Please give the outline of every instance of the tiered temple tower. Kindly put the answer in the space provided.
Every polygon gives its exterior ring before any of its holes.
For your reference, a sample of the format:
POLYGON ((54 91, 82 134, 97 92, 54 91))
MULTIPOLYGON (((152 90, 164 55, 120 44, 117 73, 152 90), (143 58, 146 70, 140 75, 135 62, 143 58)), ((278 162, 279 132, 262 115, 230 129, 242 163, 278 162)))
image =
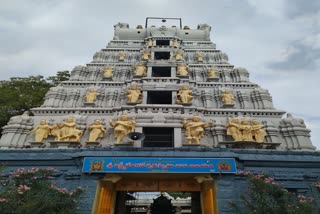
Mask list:
MULTIPOLYGON (((7 162, 7 171, 22 167, 54 167, 60 171, 55 176, 56 182, 66 187, 82 186, 86 188, 85 193, 80 202, 78 213, 121 214, 136 212, 147 213, 148 206, 155 213, 173 213, 174 206, 181 206, 183 213, 209 214, 233 213, 227 201, 237 201, 247 187, 244 177, 235 172, 241 170, 269 174, 291 192, 314 197, 316 203, 320 206, 320 193, 312 190, 311 185, 320 180, 320 156, 310 141, 310 131, 302 120, 275 108, 268 90, 261 88, 258 84, 250 82, 247 69, 235 67, 228 62, 228 56, 217 48, 210 38, 211 27, 206 24, 199 24, 196 29, 191 29, 187 26, 182 27, 181 19, 172 19, 181 22, 176 26, 149 26, 148 21, 161 18, 147 18, 145 27, 130 28, 127 23, 119 23, 114 26, 114 38, 106 47, 94 54, 93 61, 85 65, 77 66, 72 70, 70 80, 62 82, 56 87, 52 87, 45 96, 43 105, 19 116, 12 117, 7 125, 3 127, 2 136, 0 140, 0 162, 7 162), (153 200, 133 198, 132 192, 147 192, 151 195, 155 192, 174 192, 187 193, 190 197, 180 200, 172 200, 164 194, 153 200), (161 211, 165 207, 171 211, 161 211)), ((163 23, 172 18, 165 18, 163 23)))
MULTIPOLYGON (((80 143, 67 145, 81 147, 88 145, 91 124, 96 120, 100 121, 107 131, 102 138, 97 139, 101 147, 113 146, 115 142, 114 129, 107 123, 111 119, 116 120, 123 114, 128 114, 129 119, 134 119, 136 123, 135 131, 144 133, 146 137, 144 142, 137 141, 132 146, 137 147, 181 147, 196 143, 188 138, 183 121, 191 119, 197 114, 203 122, 211 125, 204 129, 203 137, 197 146, 214 147, 234 147, 233 141, 247 141, 241 146, 247 148, 256 148, 255 144, 247 143, 257 141, 253 133, 252 140, 234 137, 238 134, 227 132, 227 127, 231 120, 235 119, 234 129, 242 124, 248 123, 251 129, 253 120, 265 130, 261 140, 259 147, 275 148, 281 150, 315 150, 310 140, 310 130, 306 128, 303 120, 295 118, 289 115, 283 119, 285 112, 275 108, 268 90, 261 88, 258 84, 250 82, 247 69, 235 67, 228 62, 228 56, 217 48, 210 40, 211 27, 206 24, 199 24, 196 29, 191 29, 187 26, 180 28, 176 26, 153 26, 129 28, 129 24, 119 23, 114 26, 114 38, 107 46, 94 54, 93 61, 83 66, 77 66, 72 70, 70 80, 62 82, 56 87, 52 87, 45 97, 43 105, 38 108, 31 109, 33 116, 26 114, 12 118, 7 126, 3 127, 3 135, 0 142, 0 146, 4 148, 25 148, 35 141, 34 133, 29 132, 43 120, 50 126, 58 125, 66 121, 67 117, 73 117, 77 129, 82 132, 80 143), (165 135, 164 139, 158 139, 160 135, 165 135), (131 87, 137 88, 131 91, 131 87)), ((57 137, 50 133, 48 137, 43 138, 41 147, 57 147, 61 144, 50 143, 57 137)), ((237 132, 241 134, 245 132, 243 127, 238 128, 237 132)))

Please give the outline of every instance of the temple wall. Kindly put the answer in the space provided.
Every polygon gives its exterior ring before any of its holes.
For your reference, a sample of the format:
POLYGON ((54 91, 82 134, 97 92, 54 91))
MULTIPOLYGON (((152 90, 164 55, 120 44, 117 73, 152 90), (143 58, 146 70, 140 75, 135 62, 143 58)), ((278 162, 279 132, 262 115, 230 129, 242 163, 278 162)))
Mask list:
MULTIPOLYGON (((67 188, 74 188, 80 186, 86 189, 82 196, 78 213, 86 214, 91 213, 98 181, 108 174, 101 174, 97 173, 85 174, 81 172, 83 157, 173 157, 177 158, 181 157, 186 158, 236 158, 237 171, 248 170, 255 172, 268 174, 276 179, 274 180, 282 184, 291 191, 315 198, 315 203, 319 204, 320 196, 318 192, 313 191, 309 186, 320 179, 320 152, 278 151, 260 151, 229 149, 192 149, 194 150, 179 148, 172 149, 162 148, 155 150, 151 148, 149 149, 103 148, 97 149, 68 149, 64 150, 50 149, 36 149, 0 150, 0 162, 7 162, 7 167, 3 173, 8 173, 19 168, 26 168, 39 167, 41 168, 52 167, 61 171, 55 174, 54 179, 57 184, 67 188)), ((239 175, 229 174, 211 174, 213 180, 217 181, 217 195, 219 214, 232 213, 232 211, 228 205, 228 201, 234 201, 238 200, 240 195, 246 191, 246 183, 245 178, 239 175)))

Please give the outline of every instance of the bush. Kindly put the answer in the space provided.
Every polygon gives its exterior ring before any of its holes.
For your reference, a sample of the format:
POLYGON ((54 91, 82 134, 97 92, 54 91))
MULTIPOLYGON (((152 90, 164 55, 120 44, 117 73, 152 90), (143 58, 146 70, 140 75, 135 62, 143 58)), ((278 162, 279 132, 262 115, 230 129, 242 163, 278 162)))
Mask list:
POLYGON ((271 177, 267 175, 258 174, 254 174, 250 172, 240 172, 240 175, 247 176, 249 185, 248 190, 245 194, 241 195, 240 200, 240 205, 230 201, 230 205, 237 213, 246 214, 250 214, 254 213, 259 214, 315 214, 319 211, 314 204, 314 198, 304 196, 289 192, 278 183, 271 177))
POLYGON ((70 191, 64 188, 59 188, 51 181, 52 177, 57 171, 51 168, 42 169, 36 168, 32 168, 30 169, 19 169, 7 176, 0 176, 2 185, 0 192, 0 206, 1 214, 23 214, 71 214, 75 213, 77 205, 77 201, 83 191, 80 187, 70 191))

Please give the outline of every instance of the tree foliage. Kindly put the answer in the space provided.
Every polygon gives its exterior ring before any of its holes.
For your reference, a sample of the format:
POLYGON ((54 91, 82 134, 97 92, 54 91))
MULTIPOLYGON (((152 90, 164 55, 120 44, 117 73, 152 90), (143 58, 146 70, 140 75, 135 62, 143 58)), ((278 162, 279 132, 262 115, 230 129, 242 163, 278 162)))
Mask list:
POLYGON ((55 76, 51 76, 47 78, 48 81, 55 86, 59 84, 60 82, 64 81, 69 80, 70 76, 70 72, 66 70, 64 71, 58 71, 56 75, 55 76))
POLYGON ((248 172, 244 172, 242 175, 248 176, 248 180, 249 184, 248 191, 240 197, 240 204, 229 202, 231 207, 238 213, 245 214, 250 214, 254 213, 259 214, 315 214, 319 213, 319 209, 315 206, 314 202, 314 198, 303 196, 305 195, 297 195, 294 193, 289 192, 278 183, 271 177, 267 175, 255 174, 248 172))
POLYGON ((10 118, 10 117, 22 114, 23 112, 31 109, 32 108, 41 106, 45 95, 50 88, 60 83, 61 81, 68 80, 70 75, 68 71, 59 71, 56 76, 52 76, 47 79, 42 76, 31 76, 23 78, 21 77, 13 77, 8 81, 1 81, 0 84, 0 128, 6 125, 10 118))
POLYGON ((75 214, 77 206, 77 201, 83 191, 81 188, 77 188, 71 191, 70 191, 65 188, 58 188, 51 180, 56 170, 49 168, 45 169, 33 168, 31 169, 19 169, 15 172, 11 173, 9 177, 0 176, 3 187, 0 190, 0 209, 2 214, 44 214, 42 213, 51 214, 75 214))

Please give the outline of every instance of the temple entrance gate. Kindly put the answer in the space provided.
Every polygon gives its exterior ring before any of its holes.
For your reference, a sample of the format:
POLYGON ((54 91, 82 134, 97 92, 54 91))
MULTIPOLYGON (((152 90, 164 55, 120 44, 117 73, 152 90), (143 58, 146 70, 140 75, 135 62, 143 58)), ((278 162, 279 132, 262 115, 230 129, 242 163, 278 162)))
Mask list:
MULTIPOLYGON (((144 213, 148 213, 146 207, 142 207, 141 203, 128 211, 129 202, 128 195, 135 193, 145 194, 155 192, 159 192, 161 196, 170 194, 173 192, 177 193, 189 194, 191 197, 189 207, 185 207, 186 211, 181 213, 192 213, 213 214, 217 213, 217 208, 215 182, 214 180, 207 180, 202 177, 198 176, 197 179, 188 175, 175 174, 165 175, 140 175, 138 179, 139 175, 117 176, 106 176, 106 178, 101 180, 98 185, 97 190, 93 213, 98 214, 111 214, 144 213)), ((136 198, 131 198, 132 200, 136 198)))

